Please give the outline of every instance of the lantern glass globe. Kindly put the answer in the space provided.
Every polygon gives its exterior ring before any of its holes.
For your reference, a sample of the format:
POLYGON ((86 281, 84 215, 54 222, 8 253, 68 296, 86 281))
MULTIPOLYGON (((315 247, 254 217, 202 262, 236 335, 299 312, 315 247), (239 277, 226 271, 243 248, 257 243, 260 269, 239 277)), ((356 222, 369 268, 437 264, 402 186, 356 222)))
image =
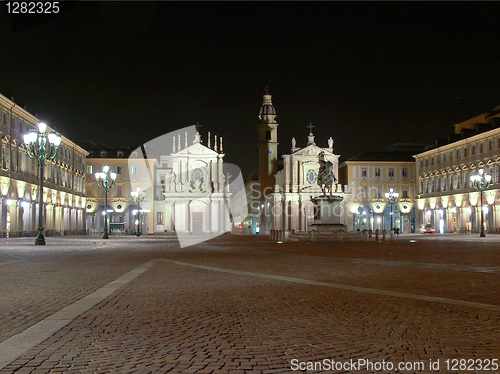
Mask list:
POLYGON ((47 125, 45 123, 41 122, 38 125, 39 132, 41 133, 45 133, 47 125))

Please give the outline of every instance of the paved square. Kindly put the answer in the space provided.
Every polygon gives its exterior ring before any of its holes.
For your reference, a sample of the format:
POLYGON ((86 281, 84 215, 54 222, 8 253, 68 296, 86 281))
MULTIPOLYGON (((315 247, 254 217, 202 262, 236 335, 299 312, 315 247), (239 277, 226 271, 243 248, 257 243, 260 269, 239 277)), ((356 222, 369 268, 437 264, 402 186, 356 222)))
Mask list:
POLYGON ((0 250, 0 341, 1 373, 250 373, 333 372, 338 373, 499 372, 500 346, 499 316, 500 312, 500 237, 477 238, 470 236, 403 236, 395 242, 293 243, 277 244, 264 237, 225 236, 182 250, 174 239, 166 237, 151 238, 121 237, 108 240, 84 238, 49 238, 46 247, 33 246, 30 239, 5 239, 0 250))

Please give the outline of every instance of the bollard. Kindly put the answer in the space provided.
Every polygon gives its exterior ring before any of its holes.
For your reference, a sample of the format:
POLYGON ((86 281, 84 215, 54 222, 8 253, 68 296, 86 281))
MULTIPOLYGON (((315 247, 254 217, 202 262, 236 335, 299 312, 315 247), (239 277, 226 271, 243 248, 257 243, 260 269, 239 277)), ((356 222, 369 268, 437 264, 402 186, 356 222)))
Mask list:
POLYGON ((369 237, 371 240, 372 236, 373 233, 371 228, 368 232, 369 233, 369 237))
POLYGON ((379 239, 379 231, 377 228, 375 231, 375 239, 378 243, 379 239))
POLYGON ((382 241, 385 241, 386 239, 386 235, 387 233, 385 229, 382 231, 382 241))

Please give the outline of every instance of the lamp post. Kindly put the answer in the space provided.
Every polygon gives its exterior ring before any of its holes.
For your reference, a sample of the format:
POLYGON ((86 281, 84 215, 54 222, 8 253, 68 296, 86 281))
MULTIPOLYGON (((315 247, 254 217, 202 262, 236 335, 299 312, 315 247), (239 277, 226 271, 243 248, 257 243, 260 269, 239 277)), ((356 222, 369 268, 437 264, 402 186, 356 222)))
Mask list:
POLYGON ((394 203, 398 201, 399 195, 399 193, 393 191, 395 190, 391 187, 388 192, 385 193, 385 197, 386 201, 390 204, 391 208, 391 214, 390 212, 391 218, 391 224, 390 231, 394 230, 393 229, 393 207, 394 203))
POLYGON ((54 132, 46 132, 47 127, 45 123, 41 122, 38 125, 38 130, 32 130, 28 133, 24 135, 24 147, 27 153, 30 158, 38 160, 39 168, 39 200, 38 231, 38 235, 35 241, 35 245, 45 245, 45 239, 43 233, 43 179, 45 162, 49 160, 53 160, 56 156, 62 137, 54 132))
POLYGON ((473 188, 480 191, 481 209, 481 226, 480 237, 485 237, 484 224, 483 200, 483 191, 489 187, 491 180, 491 175, 485 174, 483 169, 479 169, 478 172, 479 174, 471 176, 470 179, 473 188))
POLYGON ((136 233, 136 237, 141 235, 141 203, 144 199, 145 198, 144 193, 143 191, 142 193, 140 187, 137 187, 136 191, 131 192, 131 194, 138 206, 138 221, 136 233))
POLYGON ((104 165, 102 172, 95 172, 95 176, 98 187, 103 188, 105 192, 105 207, 104 211, 105 221, 105 226, 104 230, 103 239, 109 239, 108 232, 107 209, 107 196, 108 192, 115 184, 116 177, 116 173, 109 171, 109 165, 104 165))

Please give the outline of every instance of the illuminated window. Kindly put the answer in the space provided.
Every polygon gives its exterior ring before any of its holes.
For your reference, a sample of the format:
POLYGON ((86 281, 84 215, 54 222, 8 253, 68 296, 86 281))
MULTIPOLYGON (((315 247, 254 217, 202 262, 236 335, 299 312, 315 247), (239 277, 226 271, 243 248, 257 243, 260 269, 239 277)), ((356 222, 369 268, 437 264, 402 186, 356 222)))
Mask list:
POLYGON ((93 169, 92 165, 87 165, 87 174, 92 174, 92 169, 93 169))
POLYGON ((157 224, 163 224, 163 214, 162 212, 158 212, 157 215, 157 224))
POLYGON ((135 174, 133 175, 137 174, 137 167, 134 166, 134 168, 133 166, 131 172, 132 170, 132 174, 135 174))
POLYGON ((366 177, 367 175, 367 170, 366 168, 362 168, 361 175, 362 177, 366 177))

